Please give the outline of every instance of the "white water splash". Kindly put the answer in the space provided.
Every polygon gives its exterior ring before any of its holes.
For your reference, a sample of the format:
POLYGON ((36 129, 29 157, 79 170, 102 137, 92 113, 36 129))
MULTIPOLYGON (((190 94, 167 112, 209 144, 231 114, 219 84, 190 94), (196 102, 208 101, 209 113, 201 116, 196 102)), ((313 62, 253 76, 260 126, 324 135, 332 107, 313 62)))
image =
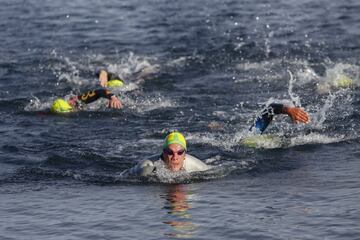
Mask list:
POLYGON ((309 67, 307 62, 305 62, 303 66, 296 72, 296 74, 298 81, 297 81, 299 84, 300 85, 306 84, 312 82, 318 82, 320 78, 311 67, 309 67))
POLYGON ((325 99, 325 103, 322 108, 320 108, 317 112, 312 115, 312 119, 311 124, 313 128, 318 129, 322 129, 324 123, 326 119, 326 114, 328 111, 328 110, 332 108, 334 101, 336 98, 336 94, 332 94, 330 92, 326 100, 325 99))
MULTIPOLYGON (((273 38, 274 34, 274 32, 272 31, 270 31, 265 38, 265 49, 266 57, 269 58, 271 51, 271 39, 273 38)), ((270 29, 270 25, 267 24, 266 27, 268 29, 270 29)))
MULTIPOLYGON (((83 66, 84 67, 81 63, 70 60, 70 58, 60 56, 60 59, 64 61, 64 63, 61 62, 56 64, 52 67, 53 74, 58 78, 56 85, 60 85, 60 82, 64 82, 80 86, 84 84, 88 84, 91 80, 80 77, 80 73, 79 68, 80 70, 83 66)), ((55 56, 57 56, 56 53, 55 56)))
POLYGON ((237 169, 250 169, 251 167, 248 162, 244 161, 237 163, 233 163, 214 165, 210 165, 212 166, 209 170, 189 173, 185 171, 174 172, 167 169, 163 161, 155 161, 154 164, 156 168, 156 172, 154 176, 150 176, 148 180, 152 182, 171 183, 188 183, 196 181, 202 181, 222 178, 228 175, 233 171, 237 169))
POLYGON ((127 82, 128 79, 133 79, 137 80, 141 79, 145 79, 151 75, 158 73, 160 70, 160 65, 151 63, 152 61, 156 61, 156 59, 148 57, 138 56, 131 52, 128 55, 120 60, 120 63, 109 64, 108 69, 109 71, 114 73, 118 75, 127 82))
POLYGON ((180 57, 176 59, 170 61, 166 64, 170 67, 184 67, 186 65, 188 57, 183 56, 181 57, 180 57))
POLYGON ((231 134, 219 134, 207 132, 203 133, 190 133, 186 135, 187 140, 191 141, 193 143, 204 144, 222 148, 229 151, 235 146, 238 145, 234 138, 231 134))
POLYGON ((175 107, 178 105, 177 104, 169 99, 165 98, 161 96, 148 96, 144 97, 140 96, 131 97, 124 94, 123 93, 120 97, 121 101, 124 103, 124 107, 134 110, 139 113, 147 112, 150 111, 163 108, 175 107))
POLYGON ((283 147, 284 145, 283 141, 284 139, 280 137, 273 134, 265 134, 263 135, 252 135, 244 136, 240 142, 241 145, 245 147, 255 148, 262 149, 274 149, 283 147))
POLYGON ((346 140, 347 140, 344 135, 340 135, 334 136, 332 137, 316 133, 310 133, 312 134, 298 136, 294 137, 291 138, 289 147, 297 146, 301 145, 312 144, 326 144, 340 142, 346 140))
POLYGON ((290 97, 291 100, 295 106, 300 107, 301 107, 300 97, 299 96, 295 96, 295 94, 293 92, 293 86, 294 80, 293 75, 289 69, 286 71, 289 73, 290 77, 289 82, 288 93, 290 97))
POLYGON ((135 90, 139 89, 142 82, 143 81, 139 81, 135 82, 128 82, 121 87, 115 88, 108 88, 112 93, 116 94, 120 94, 124 92, 131 92, 135 90))
POLYGON ((44 101, 46 102, 41 102, 40 99, 35 96, 32 96, 32 100, 31 98, 30 101, 24 108, 24 111, 30 112, 35 111, 41 111, 45 110, 50 109, 51 105, 53 101, 54 100, 44 101))
POLYGON ((186 56, 182 56, 178 58, 170 60, 166 64, 167 67, 177 68, 181 68, 187 66, 189 63, 189 61, 194 61, 201 62, 205 59, 204 56, 203 56, 196 54, 192 54, 194 55, 186 56))
POLYGON ((78 86, 87 85, 97 85, 98 81, 95 75, 96 72, 105 65, 109 71, 114 73, 124 80, 126 84, 131 86, 124 86, 123 91, 131 91, 135 89, 147 79, 160 71, 160 65, 156 64, 157 59, 143 56, 138 56, 131 52, 128 55, 121 58, 119 62, 115 62, 106 63, 104 55, 93 55, 87 56, 87 59, 81 59, 76 61, 72 60, 68 57, 59 56, 54 50, 51 55, 63 61, 51 66, 51 70, 58 79, 56 85, 58 85, 62 82, 73 84, 78 86), (87 78, 81 76, 81 70, 85 70, 94 72, 93 77, 87 78))
POLYGON ((326 94, 332 91, 337 91, 343 89, 352 89, 360 86, 360 81, 359 77, 360 71, 360 67, 355 65, 339 63, 327 68, 324 76, 319 78, 316 88, 318 94, 326 94))

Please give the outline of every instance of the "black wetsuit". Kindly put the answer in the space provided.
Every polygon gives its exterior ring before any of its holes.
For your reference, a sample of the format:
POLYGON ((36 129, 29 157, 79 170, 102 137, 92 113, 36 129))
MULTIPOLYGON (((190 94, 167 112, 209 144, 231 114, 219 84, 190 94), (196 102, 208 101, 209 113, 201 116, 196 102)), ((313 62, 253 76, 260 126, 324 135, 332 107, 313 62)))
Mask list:
POLYGON ((108 90, 102 89, 98 89, 96 90, 92 90, 85 93, 81 94, 77 96, 77 100, 81 101, 83 103, 88 104, 97 100, 100 98, 106 98, 110 100, 112 96, 115 96, 108 90))
POLYGON ((250 128, 250 129, 248 130, 253 131, 253 128, 257 129, 262 134, 266 129, 273 119, 274 115, 278 114, 282 114, 285 113, 284 110, 284 106, 283 104, 273 103, 269 105, 261 112, 261 115, 257 117, 254 123, 250 128))

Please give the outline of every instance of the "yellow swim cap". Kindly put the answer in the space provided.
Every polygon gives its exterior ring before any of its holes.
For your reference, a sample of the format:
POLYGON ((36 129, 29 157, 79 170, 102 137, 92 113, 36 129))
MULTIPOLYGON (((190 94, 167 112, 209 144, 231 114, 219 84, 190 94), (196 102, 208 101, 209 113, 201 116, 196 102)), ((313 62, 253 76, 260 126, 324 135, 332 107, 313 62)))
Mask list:
POLYGON ((50 111, 54 113, 67 113, 72 111, 73 109, 69 103, 63 99, 58 98, 60 99, 55 100, 51 107, 50 111))
POLYGON ((186 141, 184 137, 181 133, 177 132, 173 132, 169 134, 168 133, 167 137, 166 137, 163 145, 163 149, 165 149, 171 144, 172 144, 176 143, 181 145, 185 150, 187 149, 186 145, 186 141))
POLYGON ((344 75, 342 75, 340 76, 333 81, 333 85, 338 88, 348 88, 352 86, 354 84, 352 79, 344 75))
POLYGON ((122 80, 118 79, 111 79, 113 80, 109 80, 107 84, 107 86, 111 88, 116 88, 121 87, 125 84, 124 83, 122 80))

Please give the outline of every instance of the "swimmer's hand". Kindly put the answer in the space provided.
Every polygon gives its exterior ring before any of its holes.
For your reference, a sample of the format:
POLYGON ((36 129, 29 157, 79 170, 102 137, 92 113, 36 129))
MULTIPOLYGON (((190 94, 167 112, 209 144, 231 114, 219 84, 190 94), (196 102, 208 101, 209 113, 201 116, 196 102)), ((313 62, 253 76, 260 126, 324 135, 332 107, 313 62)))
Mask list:
POLYGON ((138 167, 138 175, 144 177, 148 176, 149 175, 154 172, 155 167, 152 161, 148 160, 146 160, 142 162, 138 167))
POLYGON ((290 118, 291 118, 293 122, 297 124, 298 123, 309 123, 310 121, 309 114, 300 108, 296 107, 284 107, 283 110, 286 114, 288 114, 290 118))
POLYGON ((111 97, 111 98, 108 103, 108 107, 118 109, 122 108, 122 104, 118 98, 114 95, 112 96, 111 97))
POLYGON ((133 176, 141 177, 145 177, 153 173, 155 169, 155 167, 152 161, 148 160, 146 160, 139 163, 133 167, 128 170, 128 175, 133 176))
POLYGON ((99 76, 100 85, 103 87, 107 87, 108 81, 108 75, 106 71, 105 70, 101 70, 99 76))

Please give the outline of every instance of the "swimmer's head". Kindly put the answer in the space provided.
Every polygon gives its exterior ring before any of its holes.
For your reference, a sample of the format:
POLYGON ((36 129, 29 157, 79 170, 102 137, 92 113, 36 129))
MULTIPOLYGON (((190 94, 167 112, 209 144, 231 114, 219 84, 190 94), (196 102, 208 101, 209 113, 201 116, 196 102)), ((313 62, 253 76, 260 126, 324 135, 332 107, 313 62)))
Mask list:
POLYGON ((118 88, 123 86, 124 84, 124 82, 122 80, 118 79, 111 79, 113 80, 109 80, 107 83, 107 86, 111 88, 118 88))
POLYGON ((73 109, 71 105, 66 101, 64 99, 58 98, 60 99, 55 100, 51 107, 50 111, 54 113, 67 113, 72 111, 73 109))
POLYGON ((185 138, 180 132, 173 132, 169 134, 168 134, 164 141, 163 148, 164 149, 168 148, 169 145, 175 143, 181 145, 186 151, 187 147, 187 146, 185 138))
POLYGON ((328 80, 325 82, 321 82, 317 84, 316 89, 319 95, 320 94, 326 94, 330 92, 332 90, 346 89, 356 87, 356 84, 354 80, 345 75, 341 74, 342 75, 337 76, 332 79, 328 80))
POLYGON ((335 79, 332 83, 333 86, 337 88, 348 88, 352 87, 354 83, 353 80, 345 75, 340 75, 339 77, 335 79))

